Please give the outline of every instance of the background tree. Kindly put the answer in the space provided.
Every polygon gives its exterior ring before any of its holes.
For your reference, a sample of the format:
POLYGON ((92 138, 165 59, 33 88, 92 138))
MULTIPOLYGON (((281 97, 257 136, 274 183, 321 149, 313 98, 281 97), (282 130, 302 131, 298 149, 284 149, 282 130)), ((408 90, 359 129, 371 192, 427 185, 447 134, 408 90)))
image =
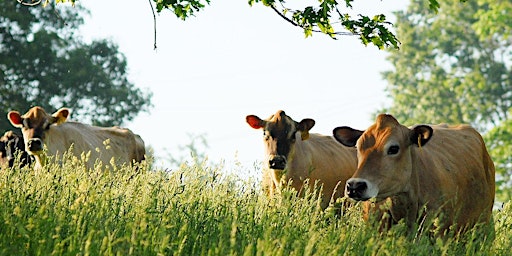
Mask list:
POLYGON ((413 0, 406 11, 396 12, 397 35, 402 43, 400 51, 391 50, 388 59, 394 66, 394 70, 382 73, 384 77, 389 83, 386 90, 393 101, 390 107, 382 111, 391 113, 407 124, 422 123, 468 123, 478 128, 485 136, 486 142, 497 167, 500 199, 509 198, 504 188, 511 186, 509 178, 512 173, 510 151, 512 140, 512 132, 510 124, 510 116, 512 109, 512 72, 511 68, 512 52, 510 47, 512 38, 502 32, 510 30, 512 23, 502 23, 499 29, 494 27, 495 23, 482 20, 487 15, 498 12, 486 1, 474 1, 463 3, 453 0, 446 1, 437 14, 433 14, 427 4, 423 1, 413 0))
POLYGON ((125 121, 133 119, 140 111, 147 111, 151 104, 151 94, 135 87, 127 78, 127 64, 124 56, 114 43, 104 40, 97 41, 87 44, 74 34, 83 22, 82 16, 88 12, 81 7, 56 9, 53 5, 31 7, 20 4, 16 1, 2 1, 0 8, 0 130, 13 129, 6 119, 7 112, 14 109, 23 113, 32 106, 39 105, 51 112, 61 107, 68 107, 72 109, 72 118, 97 125, 107 126, 120 125, 125 121))

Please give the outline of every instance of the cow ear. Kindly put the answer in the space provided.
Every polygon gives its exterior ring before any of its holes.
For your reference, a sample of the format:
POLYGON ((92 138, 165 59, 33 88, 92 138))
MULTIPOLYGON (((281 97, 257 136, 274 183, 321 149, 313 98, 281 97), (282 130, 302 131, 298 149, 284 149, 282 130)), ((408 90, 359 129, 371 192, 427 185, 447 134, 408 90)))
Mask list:
POLYGON ((10 111, 7 116, 8 118, 8 119, 14 127, 21 128, 23 127, 23 119, 20 114, 19 112, 15 111, 10 111))
POLYGON ((418 125, 413 128, 411 134, 411 138, 410 136, 411 143, 415 144, 420 147, 424 145, 429 141, 433 134, 433 130, 431 126, 425 125, 418 125))
POLYGON ((65 108, 61 108, 53 114, 52 113, 53 121, 52 123, 60 124, 65 122, 66 121, 68 117, 70 112, 69 109, 65 108))
POLYGON ((336 140, 342 144, 349 147, 353 147, 356 146, 357 141, 359 138, 363 133, 363 131, 357 130, 350 127, 344 126, 342 127, 338 127, 333 130, 333 135, 336 140))
POLYGON ((256 129, 260 129, 264 127, 265 123, 265 121, 260 119, 260 118, 254 115, 250 115, 246 116, 246 121, 252 128, 256 129))
POLYGON ((297 130, 301 132, 301 138, 303 141, 308 139, 309 137, 309 130, 315 125, 315 121, 312 119, 307 118, 302 120, 297 124, 297 130))

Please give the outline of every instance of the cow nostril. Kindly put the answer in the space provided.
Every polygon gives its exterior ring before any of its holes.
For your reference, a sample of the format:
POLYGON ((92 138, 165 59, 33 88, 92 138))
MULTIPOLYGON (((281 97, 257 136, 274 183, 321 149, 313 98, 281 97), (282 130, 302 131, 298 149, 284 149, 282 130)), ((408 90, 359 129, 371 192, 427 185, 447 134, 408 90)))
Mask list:
POLYGON ((354 190, 361 191, 366 189, 367 187, 367 186, 366 182, 362 181, 351 181, 347 183, 347 188, 351 189, 349 190, 354 190))

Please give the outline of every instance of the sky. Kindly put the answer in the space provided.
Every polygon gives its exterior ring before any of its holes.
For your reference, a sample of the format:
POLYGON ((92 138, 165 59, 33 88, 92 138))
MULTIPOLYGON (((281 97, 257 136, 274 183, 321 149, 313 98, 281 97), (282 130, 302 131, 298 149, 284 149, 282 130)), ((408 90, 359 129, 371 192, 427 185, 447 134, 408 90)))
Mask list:
MULTIPOLYGON (((151 146, 157 159, 156 164, 164 168, 172 167, 166 159, 171 154, 175 159, 187 155, 180 147, 189 143, 194 136, 204 135, 208 144, 205 152, 211 161, 252 165, 263 160, 263 146, 262 131, 251 129, 245 121, 246 115, 253 114, 263 119, 282 109, 297 122, 305 118, 312 118, 317 122, 310 132, 331 135, 334 127, 345 125, 364 130, 373 122, 375 112, 389 102, 384 90, 386 83, 380 73, 393 68, 385 59, 388 54, 372 45, 364 46, 356 36, 341 36, 337 41, 321 34, 315 34, 309 38, 305 38, 302 31, 286 22, 270 9, 260 4, 250 7, 246 1, 226 0, 212 0, 211 4, 184 22, 167 10, 157 15, 157 49, 153 50, 154 40, 153 16, 148 1, 89 0, 76 2, 89 9, 90 13, 80 31, 84 41, 109 39, 116 43, 128 61, 128 79, 138 87, 153 92, 153 106, 148 113, 141 113, 133 120, 122 125, 141 135, 147 145, 151 146)), ((385 1, 360 1, 354 1, 352 13, 363 13, 369 16, 382 13, 392 20, 392 11, 405 8, 407 2, 385 1)))

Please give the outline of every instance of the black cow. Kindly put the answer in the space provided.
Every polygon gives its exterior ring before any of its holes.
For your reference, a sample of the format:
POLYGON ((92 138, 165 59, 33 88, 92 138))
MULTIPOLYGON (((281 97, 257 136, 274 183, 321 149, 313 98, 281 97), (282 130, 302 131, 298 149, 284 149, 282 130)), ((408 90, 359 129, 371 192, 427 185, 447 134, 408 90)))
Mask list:
POLYGON ((18 135, 11 131, 7 131, 0 139, 0 164, 3 165, 8 164, 9 167, 13 167, 18 154, 21 154, 20 158, 19 167, 22 167, 28 165, 32 162, 32 158, 25 150, 25 144, 22 136, 18 136, 18 135))

